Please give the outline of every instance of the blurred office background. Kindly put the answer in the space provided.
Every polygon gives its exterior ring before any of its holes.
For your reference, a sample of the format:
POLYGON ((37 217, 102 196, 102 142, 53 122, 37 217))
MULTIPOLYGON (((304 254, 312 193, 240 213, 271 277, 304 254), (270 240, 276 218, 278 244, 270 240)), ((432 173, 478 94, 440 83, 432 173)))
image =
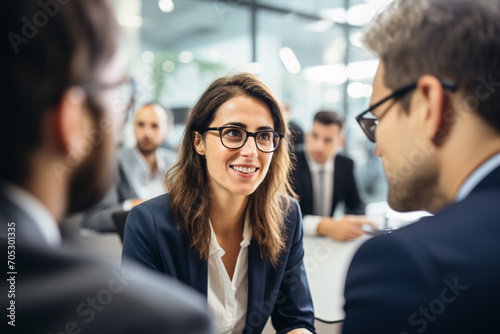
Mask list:
MULTIPOLYGON (((300 125, 306 133, 311 127, 313 115, 321 109, 333 109, 345 113, 347 121, 347 139, 344 151, 355 160, 359 185, 368 202, 384 201, 386 194, 386 182, 380 160, 373 155, 374 145, 368 141, 354 119, 357 114, 368 107, 372 80, 379 62, 361 44, 361 31, 377 12, 388 4, 388 0, 159 0, 116 0, 114 3, 119 22, 123 29, 122 51, 128 55, 130 62, 130 74, 138 83, 138 105, 155 99, 175 113, 175 124, 167 141, 176 146, 184 129, 183 123, 188 111, 211 82, 220 76, 241 71, 253 72, 263 79, 273 90, 282 103, 289 105, 291 110, 290 118, 300 125)), ((126 143, 133 136, 130 126, 125 128, 124 139, 126 143)))

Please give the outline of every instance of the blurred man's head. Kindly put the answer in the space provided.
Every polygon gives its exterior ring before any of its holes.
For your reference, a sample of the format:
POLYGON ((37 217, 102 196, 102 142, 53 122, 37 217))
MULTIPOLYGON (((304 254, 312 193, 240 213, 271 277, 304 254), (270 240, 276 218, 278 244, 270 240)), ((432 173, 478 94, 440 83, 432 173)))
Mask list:
POLYGON ((136 113, 134 123, 134 131, 137 142, 137 147, 142 154, 146 155, 153 154, 167 137, 168 133, 168 116, 165 110, 157 103, 150 103, 141 107, 136 113))
POLYGON ((381 157, 389 184, 388 201, 392 208, 399 211, 408 211, 420 209, 435 211, 452 202, 459 187, 471 172, 500 149, 500 61, 500 0, 396 0, 387 10, 379 15, 365 35, 365 42, 369 48, 379 55, 381 62, 374 81, 373 93, 370 105, 374 105, 389 96, 388 100, 371 111, 378 121, 372 128, 377 145, 375 153, 381 157))
POLYGON ((0 114, 0 141, 2 145, 2 162, 0 166, 0 178, 35 192, 51 193, 55 188, 64 186, 68 200, 63 206, 71 211, 82 210, 99 200, 107 189, 113 164, 115 114, 111 106, 116 103, 112 87, 117 87, 124 78, 116 59, 117 41, 117 27, 112 10, 105 0, 81 0, 44 2, 34 1, 13 1, 2 10, 0 22, 2 41, 3 74, 0 79, 2 95, 2 110, 0 114), (50 184, 52 178, 57 181, 50 184))
POLYGON ((323 164, 329 159, 334 157, 339 149, 343 147, 345 140, 343 133, 344 119, 341 115, 333 111, 320 111, 314 117, 312 130, 306 135, 305 141, 307 150, 316 163, 323 164))

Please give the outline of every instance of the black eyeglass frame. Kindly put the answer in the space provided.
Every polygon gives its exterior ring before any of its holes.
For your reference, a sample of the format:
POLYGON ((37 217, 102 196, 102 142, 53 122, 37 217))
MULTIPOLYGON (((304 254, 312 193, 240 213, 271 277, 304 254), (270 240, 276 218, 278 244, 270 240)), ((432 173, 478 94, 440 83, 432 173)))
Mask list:
POLYGON ((239 149, 245 145, 249 137, 253 137, 256 145, 256 148, 260 151, 264 153, 271 153, 275 151, 280 145, 281 141, 284 137, 284 135, 276 131, 267 130, 263 130, 254 132, 247 131, 247 130, 240 127, 232 126, 224 126, 222 127, 215 127, 207 128, 204 133, 208 131, 218 131, 221 142, 223 146, 229 149, 239 149), (246 138, 240 146, 235 148, 226 146, 222 139, 222 132, 229 128, 243 130, 246 134, 246 138), (269 151, 262 150, 258 145, 256 136, 260 133, 264 133, 265 132, 270 132, 279 137, 279 140, 276 146, 273 150, 269 151))
MULTIPOLYGON (((363 121, 368 119, 363 118, 364 115, 372 111, 392 98, 396 99, 400 98, 416 88, 418 84, 418 80, 396 90, 392 93, 370 107, 366 110, 361 113, 355 118, 358 123, 369 140, 376 144, 375 132, 367 129, 363 121)), ((447 89, 454 92, 458 89, 457 85, 450 81, 443 80, 439 80, 443 88, 447 89)), ((373 122, 376 122, 375 126, 378 124, 379 118, 375 118, 373 122)))

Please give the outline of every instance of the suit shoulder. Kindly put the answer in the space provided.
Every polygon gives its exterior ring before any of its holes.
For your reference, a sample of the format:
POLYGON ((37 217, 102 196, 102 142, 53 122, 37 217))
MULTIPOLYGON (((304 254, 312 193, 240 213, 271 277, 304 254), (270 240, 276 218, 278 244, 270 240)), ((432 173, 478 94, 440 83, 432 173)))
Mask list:
POLYGON ((293 208, 296 210, 300 210, 300 207, 298 202, 295 198, 288 196, 290 200, 291 206, 293 208))
POLYGON ((336 156, 336 160, 337 160, 342 163, 348 163, 353 164, 354 162, 354 160, 342 153, 338 153, 336 156))
POLYGON ((423 219, 416 224, 408 225, 408 233, 412 233, 420 237, 424 237, 428 240, 438 244, 446 240, 450 242, 454 241, 459 248, 472 240, 490 240, 490 236, 497 235, 500 233, 500 226, 497 219, 500 215, 500 207, 497 205, 500 201, 500 190, 493 190, 476 192, 471 194, 464 200, 457 202, 442 210, 434 216, 423 219))
MULTIPOLYGON (((56 283, 51 277, 63 278, 68 277, 79 277, 68 281, 72 283, 57 286, 57 293, 43 300, 49 307, 36 310, 37 321, 25 322, 21 327, 31 330, 26 332, 45 332, 54 327, 63 326, 66 321, 74 317, 75 305, 80 305, 76 313, 81 316, 88 315, 88 308, 80 306, 89 296, 95 298, 107 286, 107 294, 112 296, 113 301, 102 310, 102 315, 85 325, 85 332, 102 332, 107 327, 107 333, 135 333, 140 323, 142 332, 157 333, 163 327, 175 328, 174 332, 193 333, 203 333, 203 327, 209 331, 212 325, 206 310, 206 301, 198 294, 172 279, 145 271, 141 267, 130 265, 124 270, 98 258, 80 254, 74 247, 66 247, 59 249, 24 246, 19 253, 26 265, 26 269, 31 275, 19 279, 20 290, 30 289, 32 291, 54 291, 56 283), (195 319, 200 322, 199 326, 192 324, 195 319), (57 316, 51 313, 54 309, 58 311, 57 316)), ((19 296, 19 300, 24 309, 34 305, 28 297, 19 296)))
POLYGON ((291 196, 287 194, 279 194, 280 197, 282 208, 286 207, 288 201, 289 204, 287 213, 290 214, 291 209, 292 211, 299 207, 299 204, 297 200, 291 196))
MULTIPOLYGON (((347 278, 346 289, 352 287, 353 282, 365 281, 368 273, 374 277, 385 277, 384 279, 400 277, 402 285, 406 285, 410 280, 419 279, 421 286, 426 285, 427 288, 434 289, 439 281, 423 279, 430 277, 437 277, 439 269, 436 265, 436 260, 427 245, 407 231, 399 230, 392 233, 374 237, 368 240, 361 245, 354 255, 349 268, 347 278)), ((378 282, 382 285, 387 283, 378 282)))
POLYGON ((146 201, 140 204, 140 206, 145 206, 149 208, 150 209, 157 209, 170 210, 170 198, 169 193, 165 193, 165 194, 160 195, 146 201))
MULTIPOLYGON (((398 254, 398 258, 406 258, 406 262, 411 259, 416 262, 426 263, 428 268, 430 263, 436 263, 435 268, 447 268, 447 263, 453 262, 458 258, 465 258, 475 253, 484 260, 488 258, 498 261, 500 257, 497 252, 486 251, 482 254, 477 245, 477 240, 481 240, 482 244, 492 248, 493 243, 487 244, 492 235, 498 235, 500 231, 497 218, 500 214, 500 208, 492 207, 491 203, 500 201, 500 193, 495 197, 491 194, 482 194, 478 196, 471 196, 460 202, 455 203, 439 212, 434 216, 424 217, 418 221, 386 235, 378 236, 367 241, 360 247, 357 253, 363 257, 369 257, 373 254, 398 254)), ((495 238, 495 248, 497 243, 495 238)))
POLYGON ((170 204, 169 195, 170 194, 166 193, 153 198, 142 203, 131 209, 131 213, 148 212, 157 224, 160 223, 165 224, 171 227, 177 228, 172 213, 170 209, 170 204))
POLYGON ((286 215, 286 223, 288 224, 292 223, 293 224, 297 221, 297 217, 302 217, 301 209, 299 204, 297 200, 296 199, 292 197, 287 195, 288 196, 283 196, 283 202, 285 205, 285 202, 288 198, 290 205, 289 203, 288 209, 286 215))

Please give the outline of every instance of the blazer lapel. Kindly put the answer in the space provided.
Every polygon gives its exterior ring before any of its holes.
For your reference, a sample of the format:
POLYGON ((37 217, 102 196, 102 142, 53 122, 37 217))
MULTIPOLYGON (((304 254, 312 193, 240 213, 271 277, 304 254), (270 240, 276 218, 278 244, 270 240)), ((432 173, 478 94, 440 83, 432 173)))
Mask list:
MULTIPOLYGON (((246 327, 249 324, 250 316, 255 315, 257 311, 261 314, 261 310, 257 308, 253 301, 257 301, 266 300, 264 295, 265 293, 264 284, 265 286, 266 268, 265 263, 260 256, 260 250, 254 238, 248 248, 248 299, 247 306, 246 327)), ((263 329, 265 324, 261 325, 263 329)))
POLYGON ((304 196, 299 200, 303 202, 302 207, 303 205, 303 214, 312 214, 314 209, 314 194, 312 182, 312 176, 310 172, 310 168, 305 155, 305 150, 303 151, 297 152, 297 164, 300 165, 297 169, 303 171, 302 175, 298 175, 298 179, 297 182, 301 182, 303 186, 303 190, 301 195, 304 196))
POLYGON ((332 206, 330 215, 333 216, 336 206, 340 199, 339 198, 338 194, 342 193, 341 192, 341 184, 342 180, 341 177, 344 173, 343 172, 343 165, 342 165, 340 160, 337 155, 335 158, 334 163, 334 173, 332 189, 333 189, 332 206))
POLYGON ((207 261, 198 259, 196 254, 191 250, 189 246, 189 242, 185 242, 185 249, 187 261, 187 268, 188 274, 186 283, 194 288, 205 296, 207 296, 208 270, 208 266, 207 261))

